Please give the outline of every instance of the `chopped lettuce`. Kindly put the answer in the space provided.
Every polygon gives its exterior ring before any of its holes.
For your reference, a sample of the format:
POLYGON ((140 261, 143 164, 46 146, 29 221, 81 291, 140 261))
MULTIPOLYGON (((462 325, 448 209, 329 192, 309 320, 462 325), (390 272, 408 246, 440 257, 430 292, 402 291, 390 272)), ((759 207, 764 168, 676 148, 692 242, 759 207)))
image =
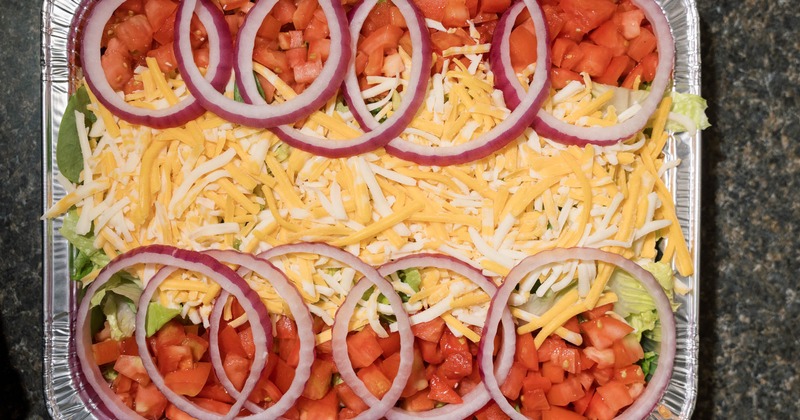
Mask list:
MULTIPOLYGON (((698 130, 702 130, 711 126, 705 112, 707 107, 707 103, 705 99, 698 95, 687 93, 672 92, 673 103, 671 111, 672 112, 686 116, 694 122, 698 130)), ((666 127, 668 130, 679 131, 686 131, 689 127, 684 127, 675 121, 669 120, 666 127)))
MULTIPOLYGON (((655 304, 649 294, 638 280, 621 270, 616 270, 609 281, 608 286, 620 299, 614 306, 614 311, 625 319, 635 329, 634 333, 640 341, 643 333, 650 334, 656 331, 660 332, 655 304)), ((673 301, 673 283, 674 275, 672 269, 668 264, 661 262, 652 262, 643 267, 652 274, 663 288, 672 305, 673 310, 677 309, 678 304, 673 301)))
MULTIPOLYGON (((530 299, 524 304, 520 306, 520 309, 538 316, 544 314, 548 310, 566 294, 573 290, 575 286, 571 286, 557 292, 553 292, 552 288, 547 291, 544 296, 540 297, 532 294, 530 299)), ((534 290, 538 287, 539 283, 537 280, 537 286, 534 290)))
POLYGON ((150 337, 163 327, 168 322, 177 316, 181 311, 181 309, 175 308, 168 308, 156 302, 150 302, 146 318, 146 333, 147 337, 150 337))
POLYGON ((76 232, 76 228, 79 218, 79 216, 76 209, 72 209, 65 215, 60 232, 63 237, 69 241, 76 251, 72 261, 72 276, 73 280, 80 280, 96 268, 101 268, 108 264, 111 259, 102 251, 94 248, 95 237, 91 234, 85 235, 81 235, 76 232))
POLYGON ((96 116, 86 108, 91 102, 85 87, 81 86, 69 99, 61 121, 56 146, 56 162, 61 173, 65 177, 72 182, 77 184, 80 180, 80 175, 83 169, 84 162, 77 129, 77 121, 75 115, 75 111, 82 113, 85 118, 85 123, 90 127, 96 120, 96 116))
POLYGON ((121 340, 124 338, 132 336, 135 328, 136 308, 133 302, 120 295, 109 293, 104 301, 102 309, 111 330, 111 338, 115 340, 121 340))
POLYGON ((649 381, 657 366, 658 359, 658 355, 653 351, 645 352, 643 359, 637 363, 642 367, 642 370, 647 381, 649 381))
POLYGON ((420 288, 421 280, 421 274, 417 268, 410 268, 408 269, 399 271, 398 276, 401 281, 409 285, 415 292, 419 292, 420 288))

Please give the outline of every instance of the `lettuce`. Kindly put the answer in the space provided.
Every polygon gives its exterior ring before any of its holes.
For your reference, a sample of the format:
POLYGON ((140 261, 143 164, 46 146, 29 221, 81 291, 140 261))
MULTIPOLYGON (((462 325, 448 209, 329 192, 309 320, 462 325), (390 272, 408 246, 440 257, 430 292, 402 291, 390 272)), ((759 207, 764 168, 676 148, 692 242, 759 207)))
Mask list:
POLYGON ((85 235, 81 235, 76 232, 76 227, 78 222, 79 216, 76 209, 72 209, 65 215, 60 232, 63 237, 68 240, 77 252, 72 261, 72 276, 73 280, 80 280, 86 275, 94 269, 103 267, 110 262, 110 258, 102 251, 94 248, 95 237, 91 234, 85 235))
POLYGON ((102 309, 111 330, 111 338, 115 340, 121 340, 124 338, 132 336, 135 328, 136 308, 134 304, 126 298, 120 295, 113 294, 109 294, 104 301, 102 309))
POLYGON ((147 337, 150 337, 163 327, 168 322, 181 313, 181 309, 173 308, 168 308, 156 302, 150 302, 146 318, 146 333, 147 337))
MULTIPOLYGON (((655 341, 660 341, 660 329, 655 304, 650 295, 638 280, 621 270, 616 270, 609 281, 608 286, 620 299, 614 306, 614 311, 625 319, 635 329, 634 333, 641 342, 643 334, 655 341)), ((651 262, 643 267, 652 274, 663 288, 674 310, 679 306, 673 299, 673 271, 669 264, 661 262, 651 262)))
MULTIPOLYGON (((701 96, 687 93, 672 92, 673 103, 671 111, 685 116, 691 119, 695 124, 698 130, 702 130, 711 126, 705 112, 708 103, 701 96)), ((671 120, 667 121, 666 129, 678 132, 682 131, 686 131, 689 127, 684 127, 680 124, 671 120)))
POLYGON ((417 268, 410 268, 408 269, 399 271, 398 276, 401 281, 409 285, 415 292, 419 292, 420 288, 421 280, 421 274, 417 268))
POLYGON ((56 162, 60 172, 69 180, 74 183, 79 182, 84 163, 77 128, 77 121, 75 117, 75 111, 84 114, 86 124, 90 126, 96 121, 96 117, 92 112, 87 109, 87 105, 91 102, 85 87, 81 86, 69 99, 61 121, 56 146, 56 162))

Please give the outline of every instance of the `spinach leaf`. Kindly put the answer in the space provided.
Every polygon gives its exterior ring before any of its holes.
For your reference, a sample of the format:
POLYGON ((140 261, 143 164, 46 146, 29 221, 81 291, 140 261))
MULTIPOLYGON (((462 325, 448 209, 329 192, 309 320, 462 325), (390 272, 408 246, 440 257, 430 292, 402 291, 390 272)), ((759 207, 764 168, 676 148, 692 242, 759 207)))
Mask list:
POLYGON ((97 119, 95 115, 86 108, 90 101, 86 88, 82 85, 69 100, 61 122, 56 147, 56 161, 60 171, 68 180, 75 183, 79 182, 80 174, 83 169, 83 159, 81 151, 77 128, 77 122, 75 116, 75 111, 83 113, 85 117, 85 121, 91 126, 97 119))

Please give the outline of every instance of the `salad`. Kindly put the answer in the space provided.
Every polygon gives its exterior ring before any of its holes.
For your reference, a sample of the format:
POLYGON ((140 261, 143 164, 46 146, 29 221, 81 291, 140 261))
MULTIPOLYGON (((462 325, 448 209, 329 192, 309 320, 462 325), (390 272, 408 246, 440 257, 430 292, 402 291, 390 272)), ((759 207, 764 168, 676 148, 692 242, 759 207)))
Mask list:
POLYGON ((99 415, 115 418, 208 418, 244 416, 300 418, 585 418, 644 417, 655 408, 669 381, 674 348, 673 293, 692 292, 673 273, 689 276, 694 268, 663 175, 681 162, 666 159, 661 151, 672 133, 706 128, 703 98, 670 91, 673 42, 660 6, 649 0, 466 1, 462 0, 371 1, 332 3, 309 0, 99 0, 76 18, 73 93, 63 117, 57 145, 58 177, 68 192, 44 217, 63 217, 62 235, 73 245, 72 274, 83 295, 76 312, 76 346, 82 376, 99 415))

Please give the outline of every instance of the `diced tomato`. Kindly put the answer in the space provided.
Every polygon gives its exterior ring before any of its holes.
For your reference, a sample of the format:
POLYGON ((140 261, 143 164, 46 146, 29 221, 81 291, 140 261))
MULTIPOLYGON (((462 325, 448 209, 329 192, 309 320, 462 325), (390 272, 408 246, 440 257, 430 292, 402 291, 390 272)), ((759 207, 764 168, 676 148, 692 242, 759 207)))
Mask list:
POLYGON ((278 35, 278 44, 280 49, 285 51, 290 49, 303 47, 304 43, 303 32, 295 30, 295 31, 280 32, 278 35))
POLYGON ((321 39, 308 42, 308 52, 307 61, 313 61, 320 60, 325 63, 329 55, 331 43, 331 39, 321 39))
MULTIPOLYGON (((129 55, 111 51, 113 52, 106 51, 101 58, 101 65, 108 81, 112 88, 117 91, 122 90, 128 81, 132 79, 133 75, 132 66, 132 60, 129 55)), ((109 42, 109 46, 113 42, 118 42, 115 38, 109 42)))
POLYGON ((541 373, 545 378, 549 379, 551 383, 556 384, 564 382, 565 370, 560 366, 550 361, 543 363, 541 367, 541 373))
POLYGON ((657 40, 651 31, 645 28, 641 28, 640 35, 630 41, 627 52, 630 57, 637 62, 641 61, 646 56, 656 50, 657 40))
POLYGON ((638 365, 631 365, 620 369, 616 369, 613 376, 614 380, 623 384, 641 383, 645 383, 645 377, 641 367, 638 365))
MULTIPOLYGON (((286 56, 290 67, 294 68, 305 63, 307 60, 307 48, 304 46, 296 48, 293 48, 286 51, 286 56)), ((297 77, 295 74, 295 78, 297 81, 297 77)))
POLYGON ((133 381, 125 375, 120 374, 112 381, 112 388, 116 394, 122 394, 127 393, 131 391, 133 387, 133 381))
MULTIPOLYGON (((285 53, 282 51, 276 51, 270 48, 264 43, 260 43, 257 41, 255 45, 253 59, 271 70, 279 76, 290 74, 293 80, 293 73, 290 68, 285 53)), ((282 338, 280 334, 281 329, 277 328, 278 333, 277 338, 282 338)), ((296 330, 295 332, 295 336, 286 338, 296 338, 296 330)))
POLYGON ((180 345, 168 345, 160 348, 156 358, 159 371, 164 374, 181 369, 191 368, 193 365, 193 359, 191 350, 189 347, 180 345))
POLYGON ((370 365, 379 357, 384 353, 378 341, 377 336, 371 327, 367 326, 360 331, 349 335, 347 338, 347 348, 350 359, 354 369, 365 367, 370 365))
POLYGON ((606 384, 601 386, 596 389, 596 393, 600 394, 606 404, 612 410, 617 411, 631 404, 633 400, 629 394, 626 386, 621 383, 615 381, 611 381, 606 384))
POLYGON ((249 3, 249 0, 219 0, 219 3, 223 11, 230 11, 241 8, 249 3))
POLYGON ((424 16, 426 18, 441 22, 445 15, 445 11, 447 4, 447 0, 413 0, 413 2, 420 10, 424 16))
POLYGON ((497 402, 491 401, 489 403, 480 409, 475 413, 475 417, 479 420, 504 420, 509 418, 496 403, 497 402))
MULTIPOLYGON (((195 396, 233 404, 235 401, 227 392, 223 386, 219 383, 215 383, 210 381, 205 384, 198 394, 195 396)), ((210 375, 213 376, 213 373, 210 375)))
POLYGON ((526 367, 520 363, 514 361, 506 379, 500 387, 501 392, 508 398, 515 401, 519 396, 527 371, 526 367))
POLYGON ((608 420, 612 419, 617 415, 617 411, 612 409, 608 406, 599 392, 595 392, 585 412, 585 415, 590 418, 600 420, 608 420))
POLYGON ((621 85, 623 87, 627 88, 632 89, 638 78, 639 83, 642 81, 643 72, 643 68, 641 64, 638 64, 631 70, 625 78, 621 85))
POLYGON ((338 418, 339 406, 337 398, 337 394, 334 390, 330 390, 323 398, 317 400, 313 400, 301 397, 299 400, 297 405, 300 412, 300 418, 306 420, 334 420, 338 418))
POLYGON ((583 54, 581 61, 572 69, 575 71, 581 73, 585 72, 594 77, 600 76, 604 73, 610 62, 612 57, 612 53, 610 49, 605 47, 588 42, 581 42, 579 47, 583 54))
POLYGON ((352 390, 349 386, 343 382, 338 384, 334 387, 337 394, 339 398, 345 406, 357 413, 363 412, 369 408, 352 390))
POLYGON ((398 7, 392 5, 389 11, 390 19, 390 24, 404 29, 408 27, 404 17, 400 11, 398 7))
POLYGON ((642 22, 645 18, 644 13, 638 9, 634 10, 619 12, 613 17, 618 26, 620 31, 624 38, 630 40, 640 35, 642 22))
POLYGON ((510 53, 512 66, 517 73, 536 61, 537 56, 536 47, 536 36, 526 26, 519 26, 513 29, 509 38, 510 53))
POLYGON ((302 30, 306 28, 313 18, 314 11, 319 5, 317 0, 300 0, 296 2, 297 7, 292 17, 292 21, 296 30, 302 30))
POLYGON ((120 355, 117 359, 114 365, 114 370, 121 374, 126 376, 141 385, 146 385, 150 383, 150 378, 143 365, 141 358, 138 356, 120 355))
POLYGON ((195 405, 218 414, 226 414, 230 411, 231 405, 226 403, 210 399, 202 398, 193 398, 192 401, 195 405))
POLYGON ((593 387, 585 390, 585 395, 578 400, 573 402, 573 406, 574 410, 577 414, 583 415, 588 407, 588 406, 592 399, 595 391, 593 387))
POLYGON ((120 354, 120 346, 118 341, 109 339, 92 345, 92 351, 95 361, 98 365, 102 365, 116 361, 120 354))
POLYGON ((310 375, 303 392, 303 397, 313 400, 317 400, 326 396, 331 387, 331 380, 334 368, 333 363, 324 359, 316 358, 312 365, 310 375))
POLYGON ((584 391, 579 381, 574 377, 570 377, 559 384, 555 384, 546 393, 548 402, 552 405, 561 406, 565 406, 572 402, 576 401, 585 395, 584 391))
POLYGON ((157 349, 165 346, 176 345, 180 345, 186 337, 185 331, 183 327, 179 322, 173 320, 162 326, 155 335, 155 346, 157 349))
POLYGON ((164 378, 165 384, 177 394, 191 396, 196 396, 202 390, 211 370, 211 364, 206 362, 200 362, 190 369, 179 370, 167 373, 164 378))
POLYGON ((242 343, 235 328, 234 328, 229 325, 225 325, 219 332, 219 340, 220 350, 223 360, 228 355, 234 355, 239 356, 242 358, 246 358, 247 354, 242 346, 242 343))
POLYGON ((174 24, 174 17, 178 4, 170 0, 147 0, 144 4, 143 11, 150 25, 153 30, 158 30, 164 26, 172 16, 171 20, 174 24))
POLYGON ((441 402, 451 404, 459 404, 463 402, 462 398, 458 394, 450 385, 447 381, 434 374, 430 379, 429 383, 430 387, 430 390, 428 394, 428 398, 441 402))
POLYGON ((455 354, 469 354, 470 352, 466 337, 456 337, 449 329, 445 329, 439 342, 442 354, 445 357, 455 354))
POLYGON ((154 384, 144 385, 141 384, 137 389, 134 403, 136 412, 146 418, 160 418, 167 406, 167 400, 161 393, 154 384))
POLYGON ((454 379, 459 380, 472 373, 473 368, 472 355, 467 352, 465 353, 462 352, 458 353, 452 353, 446 357, 438 369, 438 374, 442 377, 449 379, 454 379))
POLYGON ((520 399, 523 407, 528 410, 547 410, 550 408, 550 404, 547 399, 545 392, 541 389, 532 389, 532 390, 524 392, 520 399))
POLYGON ((278 0, 272 10, 270 14, 276 18, 279 22, 282 25, 293 22, 294 13, 297 8, 292 0, 278 0))
POLYGON ((607 315, 605 314, 613 309, 613 302, 612 304, 608 304, 596 307, 588 311, 582 313, 583 317, 589 320, 593 320, 601 317, 607 315))
POLYGON ((392 383, 381 371, 375 364, 362 368, 357 372, 357 376, 362 380, 369 391, 376 397, 380 399, 390 388, 392 383))
POLYGON ((424 341, 419 341, 418 344, 424 361, 430 364, 436 365, 441 363, 444 359, 440 348, 438 344, 436 343, 424 341))
POLYGON ((441 22, 446 27, 450 28, 467 26, 467 21, 470 17, 469 9, 466 4, 466 0, 446 0, 446 5, 443 18, 441 22))
POLYGON ((136 57, 145 55, 151 49, 153 38, 153 30, 146 16, 142 15, 135 15, 117 25, 115 30, 116 38, 120 40, 131 54, 136 57))
POLYGON ((612 58, 608 66, 605 71, 601 76, 594 78, 594 81, 605 84, 617 86, 619 82, 619 80, 629 67, 632 67, 632 61, 627 55, 621 55, 612 58))
POLYGON ((224 356, 223 365, 224 370, 231 382, 237 390, 241 390, 249 373, 250 364, 251 362, 246 358, 234 353, 231 353, 226 356, 224 356))
POLYGON ((504 12, 509 8, 511 4, 511 0, 480 0, 480 11, 488 13, 498 13, 500 14, 504 12))
POLYGON ((412 365, 411 373, 401 396, 406 397, 413 395, 417 392, 425 389, 428 385, 428 381, 425 372, 424 360, 419 349, 415 348, 414 353, 414 359, 412 365))
POLYGON ((540 389, 546 391, 550 389, 552 385, 550 379, 545 377, 537 372, 529 372, 523 381, 522 392, 528 392, 533 389, 540 389))
POLYGON ((625 54, 628 42, 618 30, 617 24, 612 20, 608 20, 589 34, 589 39, 598 45, 606 47, 610 49, 613 56, 619 56, 625 54))
POLYGON ((581 324, 581 329, 586 339, 590 345, 602 350, 610 347, 617 340, 632 332, 633 328, 628 325, 624 322, 610 316, 604 316, 595 320, 587 321, 581 324))
POLYGON ((270 40, 276 40, 280 31, 281 27, 281 23, 272 15, 274 14, 269 14, 264 20, 258 30, 257 36, 270 40))
POLYGON ((642 67, 642 80, 645 82, 651 82, 654 80, 656 71, 658 64, 658 55, 656 52, 652 52, 643 59, 640 64, 642 67))
POLYGON ((614 371, 612 367, 602 368, 598 366, 592 369, 592 373, 595 379, 599 385, 603 385, 607 383, 613 377, 614 371))
MULTIPOLYGON (((160 44, 164 45, 173 42, 174 38, 174 28, 175 22, 177 15, 177 8, 170 14, 166 18, 160 26, 151 26, 154 30, 153 39, 160 44)), ((151 21, 151 25, 153 25, 152 20, 151 21)))
POLYGON ((382 350, 382 354, 384 357, 388 357, 400 351, 401 345, 400 334, 397 332, 390 332, 387 338, 376 337, 379 344, 382 350))
POLYGON ((304 37, 307 42, 329 38, 330 30, 327 21, 322 13, 318 13, 322 9, 316 9, 319 11, 314 13, 314 17, 309 24, 303 31, 304 37))
POLYGON ((120 354, 127 355, 131 355, 138 356, 139 354, 137 345, 134 337, 128 337, 119 342, 119 346, 120 354))
POLYGON ((278 353, 283 360, 287 362, 291 366, 296 368, 299 363, 299 355, 300 343, 299 339, 281 339, 277 340, 278 342, 278 353))
POLYGON ((540 362, 546 362, 550 360, 554 352, 559 348, 565 348, 566 346, 564 340, 557 336, 550 336, 543 341, 542 345, 538 348, 537 352, 538 358, 540 362))
POLYGON ((274 383, 282 393, 285 393, 289 388, 294 378, 295 373, 295 369, 279 358, 276 358, 276 363, 273 376, 272 377, 274 383))
POLYGON ((549 410, 542 411, 542 420, 584 420, 587 418, 567 409, 555 406, 551 406, 549 410))
POLYGON ((144 12, 144 4, 143 0, 126 0, 115 10, 114 15, 119 18, 125 18, 132 15, 136 14, 140 14, 144 12))
POLYGON ((155 58, 159 66, 159 68, 162 72, 167 73, 177 69, 178 65, 176 56, 175 56, 173 43, 168 43, 150 51, 145 55, 155 58))
POLYGON ((554 6, 550 5, 543 5, 542 8, 544 13, 548 28, 548 32, 549 36, 551 42, 556 39, 564 26, 565 21, 561 14, 558 13, 558 8, 554 6))
POLYGON ((574 375, 578 380, 581 384, 584 390, 588 390, 593 386, 595 378, 590 371, 584 370, 574 375))
POLYGON ((194 50, 193 51, 193 56, 195 64, 200 68, 208 68, 210 61, 210 50, 207 48, 199 48, 194 50))
POLYGON ((528 370, 537 371, 539 370, 539 364, 538 353, 534 341, 533 335, 529 333, 527 334, 517 335, 516 345, 515 360, 525 366, 528 370))
POLYGON ((600 350, 594 347, 585 347, 583 350, 583 354, 589 359, 597 363, 597 367, 602 369, 603 368, 614 367, 614 353, 612 349, 606 349, 600 350))
POLYGON ((363 24, 361 31, 365 36, 382 27, 392 23, 391 13, 392 6, 390 2, 386 1, 387 2, 378 2, 368 14, 363 24))
POLYGON ((322 71, 323 67, 321 60, 316 60, 314 61, 308 61, 293 67, 294 75, 295 80, 299 83, 304 83, 309 84, 313 82, 319 76, 322 71))
POLYGON ((368 55, 368 60, 366 66, 364 70, 364 74, 368 76, 376 76, 381 74, 382 70, 384 54, 380 49, 374 51, 368 55))
POLYGON ((379 367, 386 377, 393 381, 399 371, 399 367, 401 359, 400 357, 400 353, 395 353, 377 362, 379 367))
POLYGON ((618 368, 622 368, 637 362, 644 357, 644 352, 635 335, 628 335, 623 338, 615 342, 612 348, 614 353, 615 361, 614 367, 618 368))
POLYGON ((567 372, 572 373, 577 373, 580 369, 580 356, 578 348, 566 347, 562 348, 559 348, 554 351, 551 357, 551 361, 555 364, 559 366, 567 372))
POLYGON ((401 405, 402 408, 408 411, 415 412, 419 412, 432 410, 435 406, 436 402, 428 397, 428 392, 421 391, 403 399, 401 405))
POLYGON ((628 385, 627 389, 630 396, 633 400, 637 399, 644 391, 645 385, 644 383, 634 383, 629 385, 628 385))
POLYGON ((575 20, 585 34, 601 25, 602 23, 611 18, 616 10, 616 4, 610 0, 561 0, 560 6, 567 14, 570 18, 575 20))
POLYGON ((165 411, 165 417, 170 420, 193 420, 194 418, 186 413, 182 411, 175 406, 169 403, 165 411))
POLYGON ((382 52, 389 48, 397 48, 399 40, 403 34, 403 30, 396 26, 390 25, 386 25, 372 32, 362 41, 358 44, 358 49, 368 54, 372 54, 374 51, 379 50, 382 52))

